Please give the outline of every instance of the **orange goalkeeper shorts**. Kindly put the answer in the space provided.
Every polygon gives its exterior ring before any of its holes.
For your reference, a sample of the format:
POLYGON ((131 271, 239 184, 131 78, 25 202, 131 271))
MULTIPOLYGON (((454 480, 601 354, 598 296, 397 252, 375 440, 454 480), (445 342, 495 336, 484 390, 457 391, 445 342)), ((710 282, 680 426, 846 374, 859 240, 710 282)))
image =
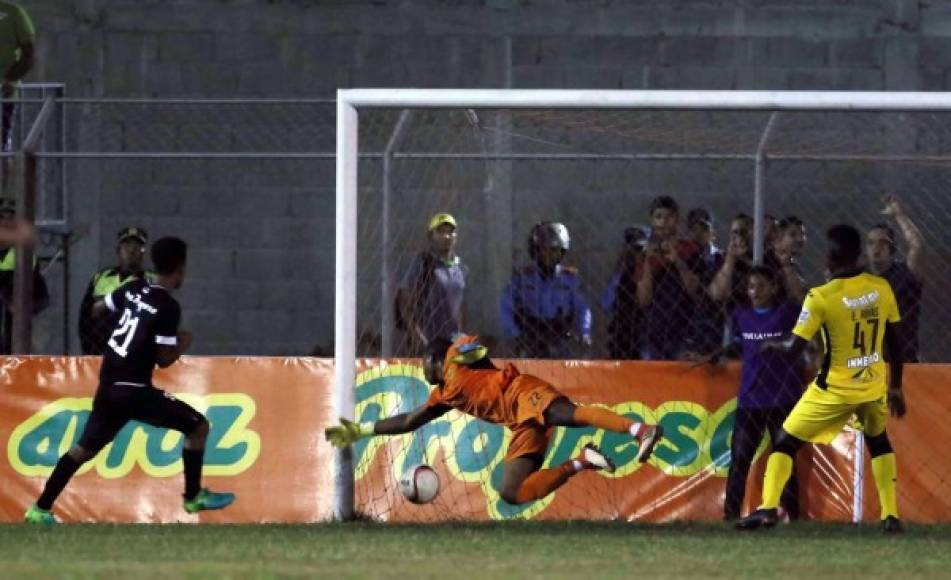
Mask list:
POLYGON ((544 422, 544 413, 553 401, 566 396, 549 383, 530 375, 519 375, 508 388, 515 391, 516 408, 515 413, 515 424, 511 425, 512 437, 505 458, 505 462, 528 455, 544 455, 548 447, 552 431, 544 422))

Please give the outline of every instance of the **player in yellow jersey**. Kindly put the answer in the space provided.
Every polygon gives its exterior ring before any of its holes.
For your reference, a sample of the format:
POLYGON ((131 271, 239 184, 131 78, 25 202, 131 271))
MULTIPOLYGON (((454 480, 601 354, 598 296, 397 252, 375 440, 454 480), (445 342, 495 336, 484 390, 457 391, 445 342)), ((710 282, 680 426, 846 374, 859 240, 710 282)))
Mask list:
POLYGON ((762 348, 799 355, 818 331, 822 337, 825 356, 819 373, 787 418, 767 463, 761 507, 736 524, 737 529, 748 530, 775 526, 781 492, 792 471, 794 454, 806 442, 829 443, 854 414, 858 416, 871 457, 872 469, 880 500, 883 531, 890 533, 901 531, 896 495, 896 460, 885 430, 889 409, 895 417, 902 417, 906 410, 902 389, 902 371, 900 325, 900 315, 892 289, 885 279, 862 271, 858 264, 862 251, 862 237, 856 229, 847 225, 835 225, 827 231, 827 264, 832 277, 826 284, 813 288, 808 294, 791 337, 783 341, 766 341, 762 348), (885 369, 884 352, 889 354, 889 373, 885 369))

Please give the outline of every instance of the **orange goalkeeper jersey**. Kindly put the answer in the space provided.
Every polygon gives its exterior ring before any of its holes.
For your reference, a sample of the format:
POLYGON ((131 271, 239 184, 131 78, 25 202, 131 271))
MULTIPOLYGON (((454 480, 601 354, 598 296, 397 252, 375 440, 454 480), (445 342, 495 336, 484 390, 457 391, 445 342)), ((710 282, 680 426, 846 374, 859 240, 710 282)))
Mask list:
POLYGON ((433 389, 427 402, 427 406, 445 405, 478 418, 492 423, 511 426, 518 422, 517 408, 519 390, 512 383, 521 375, 514 365, 507 363, 503 369, 476 369, 464 364, 452 363, 452 359, 461 354, 460 348, 477 343, 477 336, 462 336, 454 342, 447 353, 444 365, 444 384, 433 389))

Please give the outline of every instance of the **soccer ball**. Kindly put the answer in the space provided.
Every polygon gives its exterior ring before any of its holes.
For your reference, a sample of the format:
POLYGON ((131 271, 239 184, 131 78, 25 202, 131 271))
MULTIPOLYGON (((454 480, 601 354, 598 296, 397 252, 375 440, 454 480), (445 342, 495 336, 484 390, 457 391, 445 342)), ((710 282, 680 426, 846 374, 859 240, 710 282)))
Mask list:
POLYGON ((438 494, 440 485, 439 476, 429 465, 422 464, 418 464, 410 467, 405 471, 399 482, 400 490, 405 499, 416 504, 425 504, 431 502, 438 494))

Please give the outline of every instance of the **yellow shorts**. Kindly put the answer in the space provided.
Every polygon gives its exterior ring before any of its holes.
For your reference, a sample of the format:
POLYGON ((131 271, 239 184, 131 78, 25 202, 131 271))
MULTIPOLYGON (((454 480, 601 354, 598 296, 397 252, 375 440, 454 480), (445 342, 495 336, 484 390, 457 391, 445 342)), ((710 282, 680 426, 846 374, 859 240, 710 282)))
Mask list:
POLYGON ((785 431, 801 440, 816 443, 830 443, 848 422, 854 413, 858 419, 865 434, 874 437, 885 431, 888 414, 888 409, 884 393, 879 399, 863 402, 850 402, 837 393, 818 387, 814 382, 808 388, 782 425, 785 431))

